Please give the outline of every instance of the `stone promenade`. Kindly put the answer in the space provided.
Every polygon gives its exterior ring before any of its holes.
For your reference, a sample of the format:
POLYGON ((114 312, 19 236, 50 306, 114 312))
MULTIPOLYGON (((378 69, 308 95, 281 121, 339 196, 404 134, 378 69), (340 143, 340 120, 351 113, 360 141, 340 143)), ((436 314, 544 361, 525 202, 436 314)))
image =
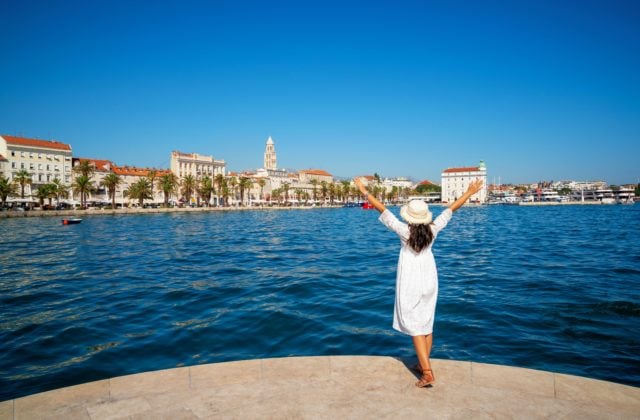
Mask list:
POLYGON ((388 357, 352 356, 320 356, 254 360, 193 366, 113 378, 24 397, 0 403, 0 419, 210 419, 296 419, 300 418, 345 419, 479 419, 539 418, 568 419, 640 418, 640 388, 556 373, 469 362, 433 360, 437 383, 432 388, 418 389, 413 385, 417 378, 402 361, 388 357))

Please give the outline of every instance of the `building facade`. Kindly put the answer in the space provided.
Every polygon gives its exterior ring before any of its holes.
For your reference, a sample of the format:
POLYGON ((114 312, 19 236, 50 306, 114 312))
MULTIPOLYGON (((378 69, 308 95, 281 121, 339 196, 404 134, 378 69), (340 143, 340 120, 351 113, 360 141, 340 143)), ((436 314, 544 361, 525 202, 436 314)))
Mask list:
POLYGON ((177 151, 173 151, 171 154, 171 164, 170 169, 177 177, 181 179, 188 175, 190 175, 198 179, 204 177, 205 175, 211 178, 219 174, 224 176, 226 172, 226 164, 224 160, 216 160, 213 156, 203 155, 196 153, 184 153, 177 151))
POLYGON ((267 171, 272 170, 277 170, 277 161, 276 157, 275 146, 272 138, 269 136, 267 140, 264 155, 264 167, 267 171))
POLYGON ((309 169, 307 170, 301 170, 298 172, 299 176, 299 181, 304 184, 308 184, 311 185, 313 179, 319 183, 324 182, 329 183, 333 182, 333 176, 326 171, 318 169, 309 169))
MULTIPOLYGON (((94 169, 91 179, 92 185, 94 189, 89 195, 87 202, 109 202, 108 192, 102 182, 105 176, 112 172, 112 169, 114 165, 111 161, 98 159, 84 158, 72 158, 73 168, 76 168, 81 162, 88 161, 94 169)), ((70 191, 74 200, 79 200, 79 194, 76 194, 70 191)))
POLYGON ((19 171, 26 170, 31 176, 32 183, 25 188, 25 195, 31 195, 40 186, 51 182, 57 178, 64 186, 70 186, 72 182, 72 150, 70 145, 56 141, 27 138, 5 135, 1 135, 0 140, 0 155, 6 160, 0 164, 4 170, 3 175, 12 181, 19 171))
POLYGON ((456 200, 463 195, 472 181, 480 178, 483 182, 483 188, 471 197, 471 202, 478 202, 482 203, 486 202, 487 196, 487 172, 485 164, 482 160, 477 167, 469 167, 449 168, 444 170, 441 175, 442 182, 441 183, 441 199, 443 203, 450 203, 456 200))
MULTIPOLYGON (((162 203, 164 200, 164 193, 156 184, 159 177, 171 172, 170 170, 164 170, 148 168, 142 168, 130 166, 119 166, 113 165, 111 169, 113 173, 117 174, 120 178, 121 182, 116 189, 116 203, 127 204, 137 204, 139 200, 127 197, 125 193, 130 187, 141 179, 145 178, 151 181, 150 175, 152 171, 155 173, 155 177, 152 183, 152 199, 146 200, 146 203, 150 202, 155 203, 162 203)), ((168 198, 172 199, 175 197, 170 197, 168 198)))

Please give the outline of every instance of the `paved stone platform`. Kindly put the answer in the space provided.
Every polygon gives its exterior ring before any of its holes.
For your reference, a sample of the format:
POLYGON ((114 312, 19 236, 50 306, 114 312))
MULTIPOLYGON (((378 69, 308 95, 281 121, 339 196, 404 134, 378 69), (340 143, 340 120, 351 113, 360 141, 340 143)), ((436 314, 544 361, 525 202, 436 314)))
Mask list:
POLYGON ((389 357, 351 356, 319 356, 253 360, 193 366, 124 376, 46 392, 0 403, 0 419, 197 419, 204 418, 245 419, 260 418, 287 419, 310 418, 345 419, 397 419, 541 418, 565 419, 640 418, 640 388, 556 373, 471 362, 432 360, 437 382, 432 388, 415 388, 416 377, 402 361, 389 357))

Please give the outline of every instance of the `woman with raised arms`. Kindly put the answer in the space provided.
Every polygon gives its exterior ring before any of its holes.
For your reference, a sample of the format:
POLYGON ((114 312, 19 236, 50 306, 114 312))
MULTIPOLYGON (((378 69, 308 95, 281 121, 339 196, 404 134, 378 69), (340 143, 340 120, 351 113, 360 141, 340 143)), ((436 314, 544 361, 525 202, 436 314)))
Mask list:
POLYGON ((430 364, 430 355, 433 339, 433 326, 438 290, 438 278, 436 265, 432 250, 432 246, 438 234, 447 224, 455 211, 464 205, 468 199, 482 188, 482 179, 472 182, 465 193, 453 203, 434 220, 427 204, 421 200, 412 200, 401 208, 400 215, 407 223, 400 222, 384 205, 368 192, 361 179, 357 178, 355 183, 371 204, 381 213, 379 220, 400 237, 401 245, 397 268, 393 328, 412 337, 419 363, 415 368, 421 376, 415 386, 424 387, 432 385, 436 380, 430 364))

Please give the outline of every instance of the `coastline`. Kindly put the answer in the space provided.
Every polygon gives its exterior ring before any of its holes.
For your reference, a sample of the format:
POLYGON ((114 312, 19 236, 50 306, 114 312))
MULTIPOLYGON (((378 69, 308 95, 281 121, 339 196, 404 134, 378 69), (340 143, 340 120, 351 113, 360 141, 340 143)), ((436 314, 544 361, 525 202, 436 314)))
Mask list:
MULTIPOLYGON (((75 217, 88 216, 125 215, 154 214, 160 213, 205 212, 249 211, 256 210, 262 211, 279 210, 297 210, 330 209, 343 208, 342 204, 332 206, 303 206, 243 207, 197 207, 193 208, 189 207, 177 208, 127 208, 115 210, 105 209, 71 210, 41 210, 19 211, 4 211, 0 212, 0 219, 5 218, 36 217, 48 217, 71 216, 75 217)), ((561 206, 572 205, 607 206, 611 205, 598 202, 521 202, 517 204, 507 204, 510 206, 561 206)), ((489 204, 467 203, 464 207, 480 207, 494 205, 508 205, 506 204, 489 204)), ((446 203, 429 203, 430 206, 439 207, 449 205, 446 203)), ((388 205, 388 207, 393 207, 398 205, 388 205)))

